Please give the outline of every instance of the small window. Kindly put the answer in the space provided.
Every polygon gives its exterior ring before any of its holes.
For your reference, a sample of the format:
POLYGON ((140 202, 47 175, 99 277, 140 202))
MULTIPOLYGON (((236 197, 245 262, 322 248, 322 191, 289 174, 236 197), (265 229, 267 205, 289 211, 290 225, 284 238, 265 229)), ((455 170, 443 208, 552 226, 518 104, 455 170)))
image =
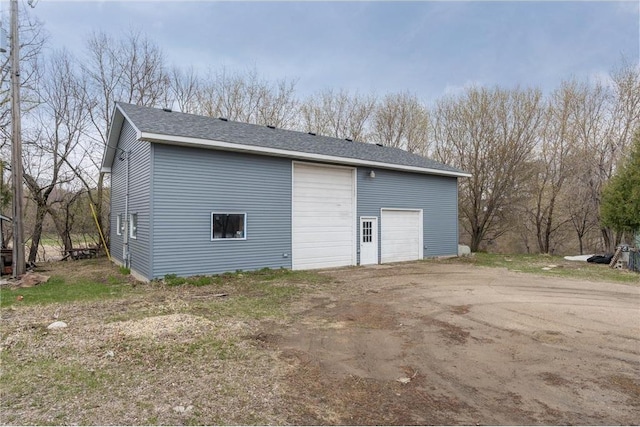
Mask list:
POLYGON ((124 231, 124 225, 123 216, 122 214, 118 214, 116 218, 116 229, 117 235, 122 235, 124 231))
POLYGON ((372 231, 373 227, 372 225, 372 221, 363 221, 362 230, 362 242, 365 243, 370 243, 373 241, 372 238, 372 231))
POLYGON ((132 239, 136 239, 137 237, 137 227, 138 219, 137 214, 130 214, 129 219, 129 235, 132 239))
POLYGON ((242 213, 212 212, 212 240, 223 239, 246 239, 246 214, 242 213))

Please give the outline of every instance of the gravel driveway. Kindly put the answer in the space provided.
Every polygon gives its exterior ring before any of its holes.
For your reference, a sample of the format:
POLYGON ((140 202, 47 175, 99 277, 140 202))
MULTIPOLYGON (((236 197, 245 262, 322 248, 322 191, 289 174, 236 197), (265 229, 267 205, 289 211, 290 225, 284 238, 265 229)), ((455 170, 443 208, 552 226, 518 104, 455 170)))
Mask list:
POLYGON ((465 265, 420 262, 328 271, 335 283, 307 296, 295 306, 291 323, 266 329, 263 338, 281 351, 281 357, 297 367, 289 379, 289 402, 294 423, 313 424, 637 424, 640 420, 640 286, 546 277, 465 265))

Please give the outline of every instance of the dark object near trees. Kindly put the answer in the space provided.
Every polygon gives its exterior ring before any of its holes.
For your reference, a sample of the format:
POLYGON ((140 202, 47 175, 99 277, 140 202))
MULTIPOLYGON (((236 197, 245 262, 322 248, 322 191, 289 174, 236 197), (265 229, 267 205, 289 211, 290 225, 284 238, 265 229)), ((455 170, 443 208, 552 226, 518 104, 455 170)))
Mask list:
POLYGON ((63 260, 70 258, 74 260, 94 258, 97 257, 97 248, 74 248, 69 250, 63 251, 65 254, 62 259, 63 260))
POLYGON ((610 263, 612 258, 613 258, 613 254, 605 254, 603 255, 595 255, 587 259, 587 262, 591 263, 604 264, 608 264, 610 263))
POLYGON ((631 271, 634 271, 640 273, 640 249, 635 249, 631 248, 629 254, 629 262, 628 266, 631 271))

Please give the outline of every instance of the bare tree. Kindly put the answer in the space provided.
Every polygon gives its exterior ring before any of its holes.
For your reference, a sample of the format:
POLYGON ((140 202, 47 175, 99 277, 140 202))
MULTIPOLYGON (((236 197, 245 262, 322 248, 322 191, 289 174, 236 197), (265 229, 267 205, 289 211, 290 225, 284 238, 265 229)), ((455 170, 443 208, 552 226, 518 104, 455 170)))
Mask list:
POLYGON ((460 186, 460 210, 462 225, 470 237, 471 250, 477 251, 483 241, 497 238, 507 230, 508 218, 513 203, 519 203, 521 198, 520 189, 531 175, 528 167, 535 144, 542 113, 540 92, 536 90, 469 88, 460 96, 447 98, 439 102, 435 111, 434 139, 436 159, 452 164, 472 174, 471 178, 462 180, 460 186))
POLYGON ((77 148, 76 162, 68 164, 84 187, 91 202, 96 208, 99 227, 104 230, 105 217, 104 206, 105 175, 99 172, 103 152, 106 145, 113 112, 116 101, 156 107, 170 105, 170 79, 163 54, 160 48, 139 32, 132 31, 120 39, 116 39, 104 33, 93 33, 87 41, 86 54, 82 63, 82 70, 86 84, 85 107, 92 125, 85 133, 77 148))
POLYGON ((373 119, 373 141, 383 145, 403 149, 410 152, 427 156, 429 148, 429 117, 427 109, 418 100, 416 96, 406 92, 386 95, 376 108, 373 119))
MULTIPOLYGON (((597 82, 593 84, 584 83, 576 86, 576 97, 571 113, 571 118, 577 130, 578 150, 577 156, 578 164, 577 174, 583 179, 575 184, 585 186, 588 191, 584 191, 588 196, 589 204, 593 209, 588 210, 596 215, 592 222, 600 223, 601 193, 604 185, 613 175, 625 149, 630 146, 633 130, 640 126, 640 71, 638 67, 624 64, 612 73, 610 82, 597 82)), ((611 253, 622 236, 617 234, 607 227, 600 228, 604 248, 611 253)))
POLYGON ((42 232, 44 219, 51 207, 50 197, 54 189, 61 184, 70 182, 74 176, 72 172, 67 166, 88 125, 88 113, 86 109, 85 95, 86 93, 74 67, 74 61, 66 51, 54 53, 48 64, 47 79, 43 81, 40 91, 42 102, 37 112, 38 129, 26 146, 28 160, 25 170, 25 182, 36 207, 35 221, 28 261, 35 262, 42 232))
POLYGON ((198 112, 198 93, 200 89, 200 79, 192 66, 186 70, 182 70, 181 68, 174 66, 171 71, 170 84, 171 95, 178 108, 181 112, 194 114, 198 112))
POLYGON ((571 106, 574 101, 575 92, 573 83, 563 83, 559 89, 552 93, 540 127, 540 144, 537 148, 532 183, 532 202, 529 214, 534 224, 539 252, 544 253, 550 253, 552 236, 566 223, 570 221, 569 215, 559 216, 557 210, 559 201, 566 188, 565 184, 573 172, 572 165, 572 157, 575 150, 576 142, 575 130, 570 120, 571 106))
POLYGON ((576 234, 578 241, 579 254, 583 254, 585 249, 585 238, 593 231, 598 229, 599 225, 597 221, 598 212, 594 202, 591 196, 591 189, 583 183, 589 179, 581 174, 570 178, 567 186, 570 190, 567 195, 565 200, 566 210, 572 227, 576 234))
POLYGON ((297 102, 294 96, 295 90, 295 82, 284 79, 271 83, 259 76, 255 69, 244 73, 230 73, 224 68, 217 72, 212 72, 201 82, 198 94, 198 113, 213 117, 224 117, 228 119, 249 123, 275 126, 281 128, 290 128, 294 124, 297 102))
POLYGON ((358 141, 365 141, 368 137, 369 122, 374 111, 377 99, 371 95, 350 94, 347 90, 336 91, 329 89, 317 93, 306 99, 300 107, 300 120, 303 131, 339 138, 347 138, 358 141))
MULTIPOLYGON (((42 50, 45 44, 46 36, 42 23, 30 16, 27 9, 20 11, 18 27, 20 44, 20 60, 21 110, 28 111, 36 106, 38 102, 35 88, 41 75, 40 64, 42 50)), ((10 55, 0 55, 0 150, 10 139, 10 122, 11 118, 10 109, 10 55)))

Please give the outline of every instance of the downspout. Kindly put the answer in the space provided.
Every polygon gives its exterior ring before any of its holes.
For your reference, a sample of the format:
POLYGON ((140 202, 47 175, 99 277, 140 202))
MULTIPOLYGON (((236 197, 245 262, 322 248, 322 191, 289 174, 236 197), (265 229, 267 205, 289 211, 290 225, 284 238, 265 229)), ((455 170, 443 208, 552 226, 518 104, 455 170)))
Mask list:
POLYGON ((130 268, 130 258, 129 235, 130 231, 129 229, 130 225, 129 214, 129 192, 130 170, 130 159, 131 151, 126 151, 128 152, 124 152, 126 161, 125 189, 125 208, 123 221, 125 221, 123 244, 123 256, 124 264, 125 268, 130 268))

